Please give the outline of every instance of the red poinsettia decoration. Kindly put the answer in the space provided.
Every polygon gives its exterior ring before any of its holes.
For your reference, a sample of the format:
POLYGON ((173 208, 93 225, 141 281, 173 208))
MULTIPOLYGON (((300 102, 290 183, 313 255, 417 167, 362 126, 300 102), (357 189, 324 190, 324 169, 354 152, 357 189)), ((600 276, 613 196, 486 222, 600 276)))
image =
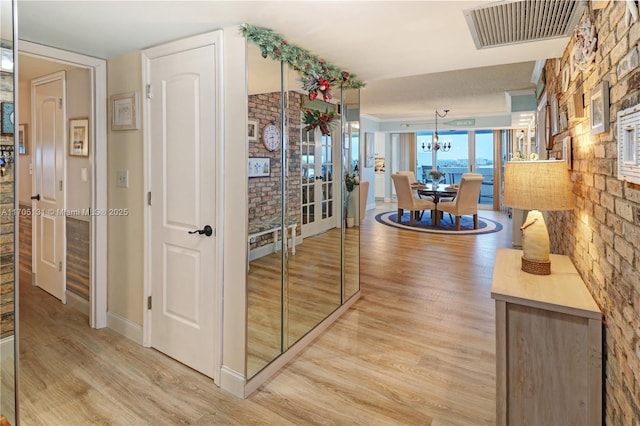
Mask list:
POLYGON ((306 131, 314 129, 319 126, 322 135, 330 135, 329 123, 333 120, 334 116, 334 112, 322 112, 315 110, 310 110, 308 109, 304 111, 303 121, 307 126, 303 129, 306 131))
POLYGON ((314 100, 321 94, 323 99, 325 102, 332 98, 330 91, 331 83, 335 80, 318 75, 313 75, 309 74, 301 78, 303 85, 304 89, 308 91, 308 96, 310 100, 314 100))

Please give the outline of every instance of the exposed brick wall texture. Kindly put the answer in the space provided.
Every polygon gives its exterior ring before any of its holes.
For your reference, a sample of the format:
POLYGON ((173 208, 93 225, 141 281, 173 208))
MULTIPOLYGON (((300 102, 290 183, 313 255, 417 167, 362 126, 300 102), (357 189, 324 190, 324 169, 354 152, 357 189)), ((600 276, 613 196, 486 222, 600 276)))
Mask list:
MULTIPOLYGON (((248 105, 248 119, 258 121, 258 136, 256 141, 249 141, 248 157, 270 158, 270 176, 249 178, 248 185, 248 219, 250 224, 262 221, 267 221, 280 217, 282 194, 281 186, 282 170, 280 150, 270 151, 264 146, 262 133, 266 126, 273 123, 280 128, 281 92, 274 92, 249 96, 248 105)), ((301 95, 291 92, 286 92, 287 100, 285 139, 288 140, 286 152, 288 173, 286 177, 286 201, 287 217, 296 218, 298 222, 297 235, 300 229, 301 184, 300 145, 301 119, 301 95)), ((251 243, 251 248, 259 247, 273 242, 271 234, 260 236, 256 242, 251 243)))
MULTIPOLYGON (((0 176, 0 208, 1 212, 0 219, 0 338, 4 338, 14 334, 15 287, 14 258, 15 254, 14 237, 14 225, 15 217, 13 213, 14 209, 14 175, 15 169, 13 164, 9 164, 0 176)), ((13 102, 13 73, 0 72, 0 102, 13 102)), ((0 145, 6 145, 13 146, 14 142, 12 135, 0 135, 0 145)))
MULTIPOLYGON (((571 175, 576 201, 575 211, 550 213, 548 223, 553 253, 569 254, 605 317, 604 360, 605 377, 604 382, 605 420, 608 425, 640 425, 640 186, 617 180, 617 112, 640 103, 640 70, 638 66, 640 30, 640 21, 627 25, 624 18, 626 2, 610 1, 604 9, 591 11, 597 29, 598 45, 595 63, 590 69, 576 74, 572 80, 567 91, 562 92, 562 71, 557 75, 555 61, 548 61, 545 69, 547 94, 549 99, 559 94, 560 110, 567 108, 575 93, 584 95, 584 117, 569 116, 567 129, 555 135, 551 156, 562 158, 562 139, 571 136, 573 164, 571 175), (610 126, 608 131, 597 135, 590 135, 590 92, 604 80, 608 80, 610 88, 610 126)), ((572 38, 561 60, 561 69, 569 65, 574 38, 572 38)))

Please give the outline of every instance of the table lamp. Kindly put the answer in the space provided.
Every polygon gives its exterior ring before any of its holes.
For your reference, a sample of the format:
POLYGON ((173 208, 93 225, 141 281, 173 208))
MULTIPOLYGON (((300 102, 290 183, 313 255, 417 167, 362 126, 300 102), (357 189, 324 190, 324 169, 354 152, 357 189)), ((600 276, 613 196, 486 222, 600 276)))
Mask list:
POLYGON ((549 238, 548 231, 541 210, 547 211, 570 210, 574 208, 573 196, 569 174, 564 160, 548 160, 546 161, 514 161, 506 162, 504 176, 504 188, 503 205, 510 207, 529 211, 527 218, 521 228, 523 241, 522 246, 523 252, 521 269, 526 272, 538 275, 550 275, 549 238))

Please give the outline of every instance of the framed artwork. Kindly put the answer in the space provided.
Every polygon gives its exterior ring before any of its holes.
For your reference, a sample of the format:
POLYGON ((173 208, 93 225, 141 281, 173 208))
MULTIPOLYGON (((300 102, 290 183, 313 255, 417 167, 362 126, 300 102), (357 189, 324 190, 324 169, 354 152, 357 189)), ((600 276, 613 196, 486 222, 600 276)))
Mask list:
POLYGON ((563 147, 562 145, 563 152, 562 154, 567 166, 567 169, 570 170, 572 169, 572 147, 571 138, 570 136, 566 136, 563 140, 563 147))
POLYGON ((79 118, 69 120, 69 156, 88 156, 89 142, 89 122, 88 118, 79 118))
POLYGON ((14 134, 15 121, 15 117, 14 106, 13 102, 3 102, 0 104, 1 116, 1 134, 9 136, 14 134))
POLYGON ((138 99, 137 92, 131 92, 122 94, 114 95, 110 96, 111 108, 111 130, 133 130, 138 129, 138 99))
POLYGON ((375 143, 374 138, 374 133, 366 132, 365 135, 365 168, 370 168, 374 167, 375 152, 374 143, 375 143))
POLYGON ((571 75, 570 66, 567 64, 563 67, 562 72, 562 90, 563 92, 567 92, 570 84, 571 79, 571 75))
POLYGON ((609 130, 609 86, 607 80, 603 81, 593 89, 590 95, 590 134, 600 134, 609 130))
POLYGON ((559 117, 559 103, 558 99, 554 96, 553 95, 551 102, 551 114, 552 124, 551 122, 552 130, 552 135, 556 135, 560 132, 559 117))
POLYGON ((254 157, 248 159, 248 177, 261 177, 270 176, 270 158, 260 158, 254 157))
POLYGON ((18 153, 21 154, 28 154, 28 150, 27 125, 25 124, 20 124, 18 127, 18 153))
POLYGON ((258 126, 258 122, 254 120, 248 120, 248 140, 251 141, 257 141, 258 139, 258 130, 259 132, 258 126))

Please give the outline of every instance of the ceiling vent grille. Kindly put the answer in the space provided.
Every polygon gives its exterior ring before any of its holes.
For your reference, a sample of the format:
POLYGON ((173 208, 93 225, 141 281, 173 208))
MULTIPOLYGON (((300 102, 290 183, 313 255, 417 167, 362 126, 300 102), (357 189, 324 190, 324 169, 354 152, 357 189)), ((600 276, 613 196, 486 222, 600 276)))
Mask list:
POLYGON ((503 1, 491 3, 477 8, 465 10, 464 14, 476 46, 478 49, 571 36, 585 8, 584 2, 568 0, 525 0, 521 1, 503 1))

